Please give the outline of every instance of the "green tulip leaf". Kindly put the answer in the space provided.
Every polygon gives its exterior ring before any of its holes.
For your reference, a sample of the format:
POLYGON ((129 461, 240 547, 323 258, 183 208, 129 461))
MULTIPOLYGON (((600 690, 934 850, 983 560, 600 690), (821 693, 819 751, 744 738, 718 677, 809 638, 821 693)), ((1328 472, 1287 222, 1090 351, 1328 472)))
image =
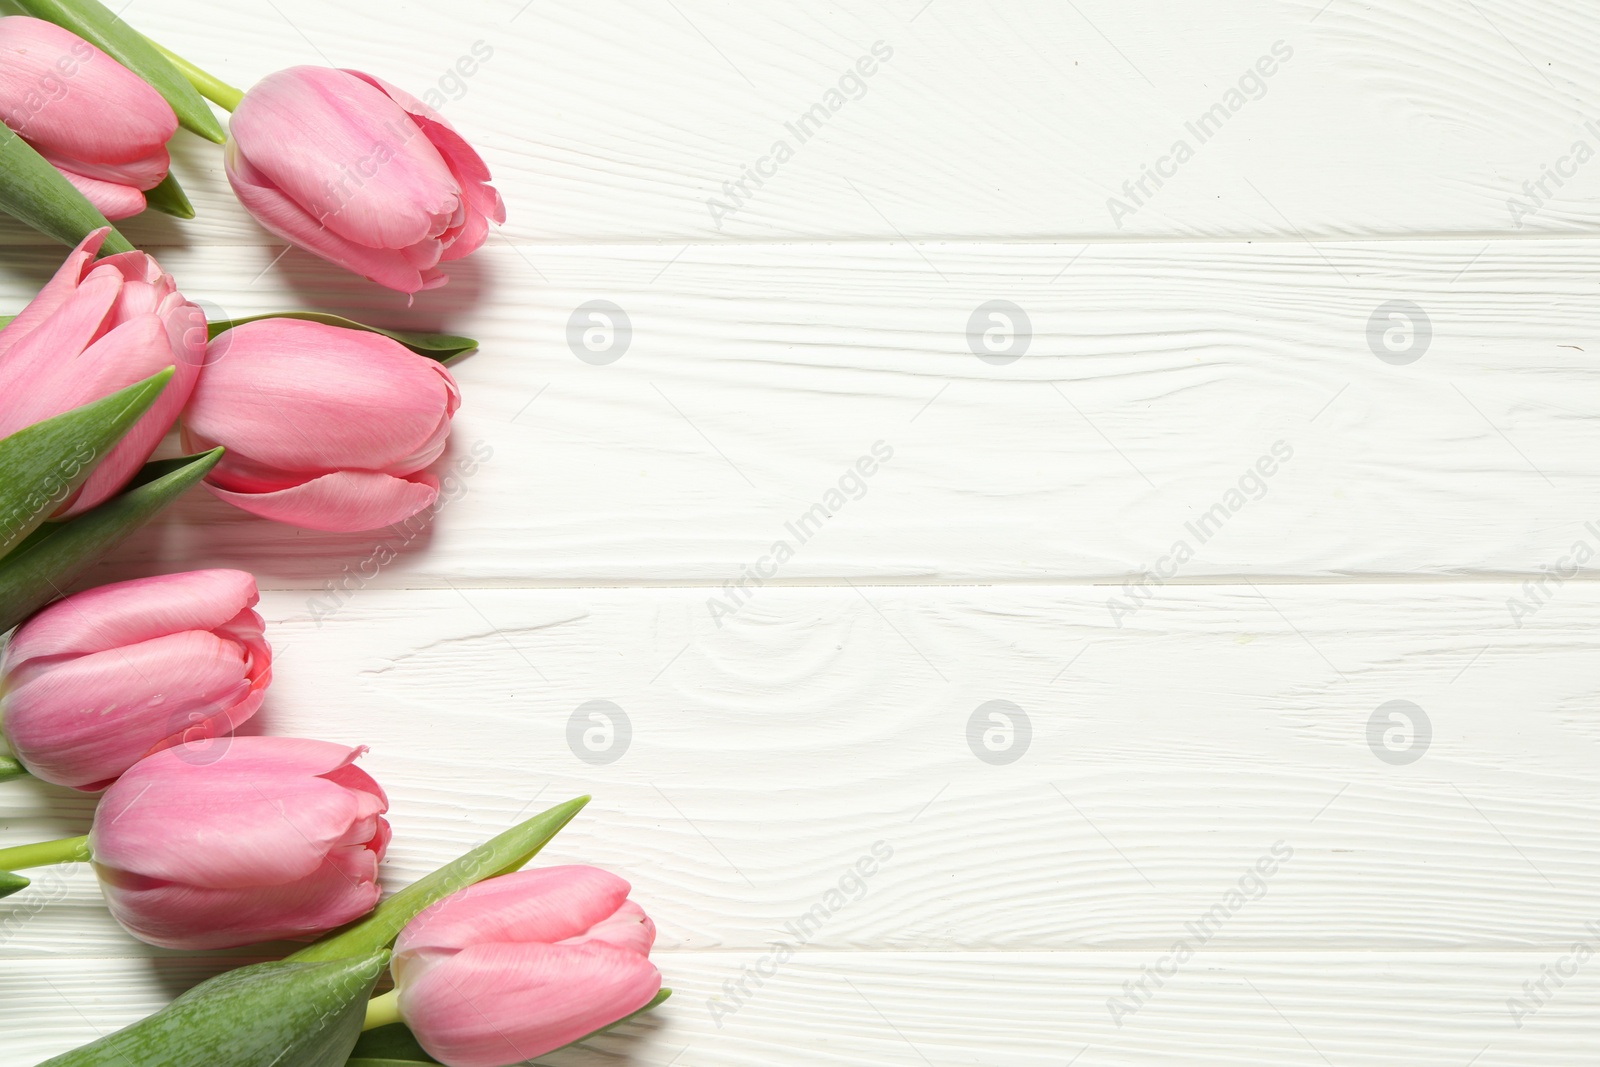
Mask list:
POLYGON ((85 1046, 46 1061, 38 1067, 128 1067, 133 1064, 184 1067, 343 1067, 359 1034, 369 994, 388 961, 387 950, 356 957, 317 962, 277 961, 241 967, 201 983, 155 1014, 85 1046))
POLYGON ((358 1067, 364 1062, 423 1064, 434 1064, 439 1062, 427 1054, 405 1023, 391 1023, 363 1033, 352 1051, 351 1067, 358 1067))
MULTIPOLYGON (((0 209, 36 230, 68 245, 75 246, 94 230, 111 225, 96 208, 29 144, 6 127, 0 127, 0 209)), ((133 246, 113 227, 102 245, 101 254, 129 251, 133 246)))
POLYGON ((66 586, 99 557, 134 532, 202 479, 220 459, 223 450, 218 448, 204 454, 147 463, 127 490, 93 509, 64 522, 40 526, 0 562, 0 634, 18 624, 30 614, 62 594, 66 586))
POLYGON ((170 368, 97 401, 42 421, 0 440, 0 558, 5 556, 55 510, 82 482, 156 400, 174 371, 170 368))
POLYGON ((445 363, 462 354, 477 348, 479 344, 473 339, 465 336, 386 329, 365 324, 333 314, 310 311, 291 311, 257 315, 208 323, 208 338, 213 340, 228 329, 245 323, 274 318, 288 318, 320 323, 326 325, 375 333, 391 338, 419 355, 445 363))
MULTIPOLYGON (((363 1033, 357 1042, 346 1067, 398 1067, 417 1064, 436 1064, 440 1062, 428 1055, 405 1023, 393 1023, 363 1033)), ((646 1005, 624 1017, 561 1047, 568 1048, 606 1032, 656 1008, 672 995, 671 988, 662 988, 646 1005)))
POLYGON ((156 186, 144 193, 148 208, 176 218, 186 220, 195 218, 194 208, 173 174, 169 171, 168 175, 156 186))
POLYGON ((168 102, 183 127, 217 144, 225 143, 226 136, 217 119, 201 96, 174 64, 116 14, 96 0, 11 0, 12 5, 27 14, 59 25, 93 44, 148 83, 168 102))
POLYGON ((15 757, 0 755, 0 783, 28 775, 27 770, 15 757))
POLYGON ((28 887, 31 883, 26 877, 10 872, 0 871, 0 898, 6 897, 28 887))
POLYGON ((408 922, 429 905, 465 887, 494 876, 518 870, 533 858, 591 799, 586 795, 556 806, 509 829, 426 876, 380 903, 367 917, 326 936, 287 958, 294 960, 318 961, 366 954, 391 945, 408 922))

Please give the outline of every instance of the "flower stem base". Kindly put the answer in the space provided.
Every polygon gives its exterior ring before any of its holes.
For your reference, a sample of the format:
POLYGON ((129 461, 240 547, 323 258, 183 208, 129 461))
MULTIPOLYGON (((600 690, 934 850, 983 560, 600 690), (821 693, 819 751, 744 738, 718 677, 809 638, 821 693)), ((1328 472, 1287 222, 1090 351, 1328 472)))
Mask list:
POLYGON ((402 1021, 399 1011, 399 990, 395 989, 369 1001, 366 1016, 361 1030, 366 1031, 402 1021))
POLYGON ((87 862, 90 858, 87 835, 0 849, 0 870, 8 871, 73 862, 87 862))

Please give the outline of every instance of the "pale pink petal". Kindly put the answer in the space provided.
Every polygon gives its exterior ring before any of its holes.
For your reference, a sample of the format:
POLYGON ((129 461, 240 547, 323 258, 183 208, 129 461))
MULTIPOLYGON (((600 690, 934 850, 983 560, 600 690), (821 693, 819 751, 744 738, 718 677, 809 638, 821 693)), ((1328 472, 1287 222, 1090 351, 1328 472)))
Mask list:
POLYGON ((95 788, 114 778, 172 736, 207 723, 247 702, 259 705, 259 697, 253 697, 247 657, 239 645, 203 631, 191 630, 58 662, 48 662, 7 678, 11 686, 1 702, 5 735, 15 753, 37 778, 77 788, 95 788))
POLYGON ((660 973, 645 957, 599 943, 572 946, 532 944, 490 944, 474 946, 436 962, 418 974, 399 979, 401 1014, 427 1052, 454 1067, 501 1067, 522 1062, 579 1039, 645 1006, 661 987, 660 973))
POLYGON ((172 351, 168 325, 154 315, 145 315, 121 325, 78 357, 78 364, 87 368, 85 394, 75 399, 74 406, 134 383, 170 365, 174 373, 149 409, 88 476, 73 502, 58 514, 68 518, 100 504, 118 492, 141 467, 177 420, 198 378, 200 365, 172 351))
POLYGON ((40 152, 44 158, 63 173, 118 186, 124 186, 140 191, 151 189, 166 178, 171 160, 164 146, 150 154, 124 162, 110 163, 87 161, 52 152, 40 152))
POLYGON ((99 865, 146 877, 220 888, 287 884, 310 875, 342 840, 365 806, 350 789, 321 777, 349 763, 360 751, 324 742, 272 737, 237 737, 204 762, 190 759, 186 746, 165 749, 135 764, 109 789, 99 805, 91 835, 91 849, 99 865))
MULTIPOLYGON (((92 588, 56 602, 33 616, 14 633, 4 655, 4 670, 9 674, 42 657, 80 656, 187 630, 214 630, 229 624, 242 631, 240 613, 259 602, 255 579, 247 572, 230 569, 210 569, 146 577, 92 588)), ((261 638, 260 618, 252 613, 255 639, 261 638)))
POLYGON ((0 375, 4 374, 6 353, 71 297, 94 261, 96 253, 110 231, 110 227, 103 227, 90 232, 67 257, 52 278, 17 316, 0 331, 0 375))
POLYGON ((227 354, 210 365, 194 390, 184 419, 187 430, 198 440, 213 441, 229 449, 213 475, 213 482, 236 491, 253 491, 259 469, 310 474, 352 469, 405 475, 420 468, 402 461, 430 448, 438 432, 441 414, 452 414, 460 399, 453 381, 437 362, 414 354, 394 340, 378 334, 292 319, 266 319, 235 327, 216 342, 227 354), (237 465, 246 481, 235 481, 230 474, 237 465))
POLYGON ((123 284, 117 277, 95 277, 74 290, 50 315, 14 343, 0 360, 0 392, 7 400, 0 408, 0 437, 71 408, 74 404, 62 402, 62 390, 71 390, 77 380, 72 364, 77 356, 106 330, 106 320, 123 284))
POLYGON ((363 916, 375 906, 381 893, 377 881, 377 856, 368 849, 335 852, 308 876, 290 883, 262 888, 206 888, 129 876, 114 870, 101 869, 102 887, 110 910, 118 922, 143 941, 162 947, 195 951, 232 947, 264 941, 314 936, 363 916))
POLYGON ((595 941, 605 943, 617 948, 646 955, 654 944, 656 931, 654 924, 637 903, 630 900, 623 902, 614 913, 597 923, 586 932, 560 942, 569 945, 595 941))
POLYGON ((348 471, 319 476, 292 488, 268 493, 236 493, 206 482, 206 488, 219 498, 252 514, 302 528, 330 532, 361 532, 381 528, 399 522, 431 505, 438 495, 438 481, 425 472, 402 478, 371 472, 348 471))
POLYGON ((230 132, 241 153, 275 186, 314 219, 347 240, 373 248, 401 249, 441 232, 459 200, 459 190, 442 158, 405 112, 384 93, 340 70, 297 66, 268 76, 247 92, 230 119, 230 132))
POLYGON ((131 185, 93 178, 57 165, 58 171, 107 219, 114 222, 139 214, 146 209, 147 203, 143 192, 131 185))
POLYGON ((177 128, 177 118, 168 104, 153 88, 100 50, 66 30, 38 19, 17 16, 0 18, 0 120, 43 151, 100 163, 126 163, 151 156, 165 145, 177 128))
POLYGON ((630 883, 614 874, 591 866, 569 865, 519 871, 482 881, 447 897, 421 912, 405 929, 396 942, 395 968, 399 974, 408 955, 424 949, 458 950, 474 944, 491 941, 553 943, 584 934, 601 921, 614 914, 628 897, 630 883))
POLYGON ((412 293, 441 284, 436 272, 418 270, 400 250, 367 247, 340 236, 324 226, 275 186, 237 151, 231 140, 225 150, 225 170, 235 194, 246 209, 263 227, 282 239, 379 284, 404 293, 412 293))

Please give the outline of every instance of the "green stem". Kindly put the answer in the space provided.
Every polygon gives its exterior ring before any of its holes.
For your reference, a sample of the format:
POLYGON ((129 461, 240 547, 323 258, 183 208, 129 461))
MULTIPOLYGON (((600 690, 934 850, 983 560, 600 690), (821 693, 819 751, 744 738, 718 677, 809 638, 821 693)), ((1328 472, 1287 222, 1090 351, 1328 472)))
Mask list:
POLYGON ((238 105, 244 94, 239 90, 229 85, 167 49, 157 42, 145 38, 155 49, 172 63, 192 86, 204 97, 231 113, 238 105))
POLYGON ((7 848, 0 849, 0 870, 9 871, 72 862, 87 862, 90 858, 87 835, 7 848))
POLYGON ((21 763, 13 757, 0 755, 0 783, 20 777, 27 776, 28 773, 21 763))
POLYGON ((370 1000, 367 1006, 365 1020, 361 1030, 366 1031, 402 1021, 399 1010, 399 989, 394 990, 370 1000))

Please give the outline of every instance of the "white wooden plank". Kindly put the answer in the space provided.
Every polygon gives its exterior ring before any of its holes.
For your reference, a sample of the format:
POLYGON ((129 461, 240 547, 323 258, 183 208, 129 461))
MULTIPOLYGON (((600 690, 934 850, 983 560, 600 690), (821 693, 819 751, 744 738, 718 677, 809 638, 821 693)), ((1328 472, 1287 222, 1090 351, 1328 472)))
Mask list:
MULTIPOLYGON (((1591 767, 1595 743, 1592 619, 1600 590, 1574 582, 1517 629, 1506 622, 1507 585, 1202 587, 1168 591, 1120 630, 1108 621, 1103 591, 1029 587, 965 590, 859 588, 767 590, 719 629, 706 614, 706 590, 363 592, 318 628, 301 594, 271 594, 265 604, 279 658, 260 728, 374 746, 364 764, 390 789, 396 831, 388 882, 401 885, 533 809, 588 791, 596 802, 547 852, 550 862, 591 862, 622 872, 658 916, 663 946, 685 949, 756 949, 816 906, 879 841, 891 854, 811 938, 819 947, 913 950, 1162 949, 1241 884, 1254 898, 1214 938, 1229 949, 1557 949, 1593 919, 1600 850, 1591 767), (1394 766, 1369 747, 1369 720, 1393 699, 1415 702, 1432 726, 1419 761, 1394 766), (1001 699, 1020 707, 1032 730, 1009 765, 980 760, 966 734, 980 707, 1001 699), (586 763, 568 731, 596 725, 580 707, 601 699, 620 707, 609 762, 586 763), (1290 852, 1260 891, 1248 871, 1275 848, 1290 852)), ((6 955, 113 954, 132 945, 101 913, 91 879, 80 878, 10 937, 6 955)), ((0 791, 0 844, 80 832, 90 805, 26 783, 0 791)))
MULTIPOLYGON (((1138 237, 1336 237, 1418 233, 1507 235, 1592 233, 1599 219, 1600 163, 1575 161, 1575 141, 1598 153, 1600 80, 1590 59, 1600 45, 1600 18, 1580 0, 1527 5, 1510 0, 1413 0, 1384 4, 1228 0, 1198 9, 1041 0, 843 5, 822 11, 795 0, 728 5, 619 0, 528 5, 521 0, 465 5, 439 0, 392 6, 284 0, 273 5, 230 5, 225 20, 193 20, 180 7, 148 3, 128 15, 142 29, 243 87, 280 67, 301 63, 366 68, 419 94, 437 91, 445 114, 482 148, 512 211, 506 233, 536 240, 729 240, 819 237, 1041 237, 1090 240, 1138 237), (894 54, 857 88, 850 80, 820 130, 804 142, 789 129, 879 43, 894 54), (1221 104, 1228 119, 1201 137, 1200 118, 1221 104), (718 223, 707 203, 715 198, 735 209, 718 223), (1194 155, 1179 166, 1171 153, 1181 140, 1194 155), (772 154, 781 139, 794 154, 780 165, 772 154), (1148 167, 1168 172, 1159 189, 1145 175, 1148 167), (1544 195, 1524 193, 1523 182, 1545 181, 1544 195), (742 205, 722 187, 743 180, 742 205), (1546 167, 1567 171, 1559 186, 1545 178, 1546 167), (479 41, 493 56, 480 64, 471 55, 479 41), (1132 206, 1132 214, 1112 213, 1110 197, 1132 206), (1512 197, 1533 210, 1521 217, 1507 206, 1512 197), (1251 80, 1263 59, 1272 76, 1251 80), (767 170, 756 187, 744 173, 767 170)), ((214 148, 184 135, 178 169, 201 214, 193 224, 132 222, 135 236, 272 244, 230 201, 214 148)), ((8 228, 6 241, 37 240, 8 228)))
MULTIPOLYGON (((759 567, 781 584, 837 579, 938 582, 1087 581, 1119 584, 1148 570, 1172 580, 1530 574, 1600 540, 1590 529, 1600 422, 1587 418, 1600 309, 1591 291, 1600 243, 1529 243, 1393 242, 1311 250, 1290 245, 1099 246, 1074 262, 1074 247, 1048 244, 953 245, 917 252, 889 245, 716 246, 674 258, 672 248, 489 250, 479 275, 408 311, 396 293, 374 299, 330 269, 261 276, 272 250, 174 249, 167 262, 191 291, 225 316, 313 305, 387 322, 471 331, 484 347, 457 367, 465 398, 444 472, 489 451, 425 534, 318 535, 257 520, 197 493, 96 572, 97 579, 201 562, 248 565, 270 586, 316 587, 364 569, 373 585, 724 583, 759 567), (589 300, 610 300, 626 312, 634 331, 623 355, 607 366, 583 362, 568 347, 568 324, 589 300), (992 299, 1013 300, 1030 318, 1032 339, 1020 360, 997 366, 974 355, 967 324, 992 299), (1420 360, 1396 366, 1375 356, 1367 331, 1378 309, 1397 299, 1418 305, 1432 332, 1420 360), (894 455, 867 479, 850 469, 879 442, 894 455), (779 563, 772 547, 782 539, 795 554, 779 563)), ((0 299, 19 304, 54 255, 33 254, 6 272, 0 299)))
MULTIPOLYGON (((1541 1008, 1516 1022, 1507 1005, 1525 982, 1566 957, 1561 953, 1227 953, 1193 958, 1117 1027, 1106 1007, 1125 981, 1138 978, 1151 960, 1131 953, 838 953, 804 950, 781 963, 768 953, 665 952, 656 958, 676 996, 653 1013, 579 1047, 537 1060, 552 1067, 586 1067, 623 1061, 643 1067, 833 1064, 920 1067, 944 1062, 1053 1067, 1067 1061, 1128 1067, 1162 1064, 1268 1065, 1324 1063, 1368 1067, 1400 1063, 1444 1067, 1477 1064, 1567 1067, 1593 1057, 1597 983, 1593 963, 1577 969, 1541 1008), (728 988, 742 979, 749 993, 731 1013, 708 1005, 733 1005, 728 988), (769 973, 758 989, 748 976, 758 969, 769 973)), ((0 992, 18 1020, 8 1031, 3 1063, 22 1067, 137 1019, 216 967, 186 960, 31 960, 0 969, 0 992)))

